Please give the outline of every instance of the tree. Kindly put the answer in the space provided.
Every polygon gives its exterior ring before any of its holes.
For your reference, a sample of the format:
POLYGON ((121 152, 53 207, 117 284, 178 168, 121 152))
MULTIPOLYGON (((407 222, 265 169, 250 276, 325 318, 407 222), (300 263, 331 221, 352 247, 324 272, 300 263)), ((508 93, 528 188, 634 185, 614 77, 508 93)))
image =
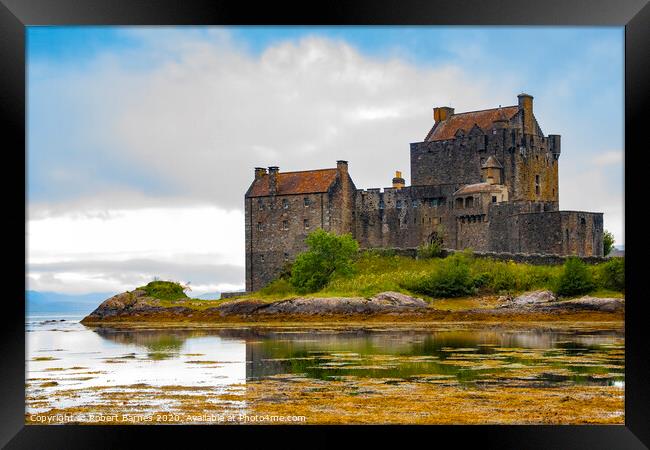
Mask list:
POLYGON ((308 250, 298 255, 291 269, 291 283, 297 291, 302 293, 318 291, 324 287, 334 275, 350 275, 353 271, 353 257, 357 254, 359 246, 350 234, 338 235, 334 233, 329 233, 321 229, 318 229, 308 235, 306 239, 308 250))
POLYGON ((606 230, 604 232, 603 238, 603 242, 604 256, 610 255, 609 254, 613 248, 615 241, 614 237, 612 233, 606 230))
POLYGON ((584 294, 589 292, 595 288, 595 286, 592 275, 585 263, 578 257, 573 256, 566 259, 563 271, 559 278, 555 291, 559 296, 570 296, 584 294))

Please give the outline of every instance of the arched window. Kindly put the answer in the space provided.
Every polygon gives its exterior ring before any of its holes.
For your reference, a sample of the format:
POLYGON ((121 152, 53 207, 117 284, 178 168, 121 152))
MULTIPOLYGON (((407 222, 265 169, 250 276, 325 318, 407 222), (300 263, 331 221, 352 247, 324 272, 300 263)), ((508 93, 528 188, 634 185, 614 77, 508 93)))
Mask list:
POLYGON ((465 207, 468 208, 472 208, 473 206, 473 197, 467 197, 465 200, 465 207))

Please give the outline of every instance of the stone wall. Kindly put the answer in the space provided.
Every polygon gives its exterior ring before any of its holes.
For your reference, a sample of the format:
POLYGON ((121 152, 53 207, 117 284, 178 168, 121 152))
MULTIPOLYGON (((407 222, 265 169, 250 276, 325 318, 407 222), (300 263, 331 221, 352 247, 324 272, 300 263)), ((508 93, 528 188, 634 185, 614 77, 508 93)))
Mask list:
MULTIPOLYGON (((542 254, 509 253, 507 252, 472 252, 473 256, 479 258, 485 258, 503 261, 513 261, 517 263, 523 263, 535 265, 562 265, 569 256, 576 256, 587 264, 596 264, 608 261, 611 258, 600 256, 590 256, 568 255, 564 256, 558 255, 542 254)), ((374 249, 377 251, 395 255, 413 258, 417 258, 418 248, 389 248, 387 249, 374 249)), ((441 256, 443 257, 462 251, 453 249, 444 249, 441 256)))

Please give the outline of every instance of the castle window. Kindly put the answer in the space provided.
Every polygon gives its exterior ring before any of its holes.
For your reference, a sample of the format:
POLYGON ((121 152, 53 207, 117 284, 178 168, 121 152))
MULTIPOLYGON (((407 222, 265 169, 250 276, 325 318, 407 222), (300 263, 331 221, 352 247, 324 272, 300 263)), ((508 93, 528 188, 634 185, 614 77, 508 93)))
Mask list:
POLYGON ((258 222, 257 225, 257 230, 261 232, 263 230, 263 226, 261 222, 258 222))
POLYGON ((284 255, 284 261, 288 261, 289 259, 289 254, 285 252, 284 255))
POLYGON ((265 261, 264 255, 260 255, 260 262, 264 263, 265 261))
POLYGON ((465 207, 468 208, 472 208, 473 206, 473 197, 467 197, 465 200, 465 207))
POLYGON ((417 222, 417 220, 415 217, 414 219, 414 224, 418 223, 417 222))
POLYGON ((579 219, 581 220, 580 221, 581 225, 586 225, 586 221, 584 217, 583 217, 579 219))
POLYGON ((289 205, 289 203, 287 199, 283 199, 282 204, 284 209, 288 209, 289 205))
POLYGON ((384 209, 385 206, 384 201, 383 199, 380 199, 379 204, 379 209, 384 209))
POLYGON ((568 243, 569 237, 569 230, 567 229, 565 229, 565 234, 566 240, 568 243))
POLYGON ((537 195, 541 194, 540 193, 540 179, 539 175, 536 175, 535 178, 535 190, 537 195))
POLYGON ((401 209, 402 207, 402 200, 397 200, 396 203, 396 208, 401 209))
POLYGON ((304 227, 305 229, 309 229, 310 226, 309 221, 308 219, 304 219, 303 224, 304 222, 304 227))
POLYGON ((264 209, 264 205, 263 200, 259 199, 261 200, 258 200, 258 204, 259 210, 263 210, 264 209))
POLYGON ((461 198, 457 198, 456 201, 456 208, 461 209, 463 208, 463 199, 461 198))
POLYGON ((492 196, 492 203, 496 203, 497 201, 497 196, 492 196))
POLYGON ((311 201, 308 197, 304 197, 304 205, 305 207, 309 207, 311 203, 311 201))
POLYGON ((413 208, 417 208, 418 206, 418 201, 419 200, 416 199, 412 200, 412 206, 413 208))
POLYGON ((287 230, 289 229, 288 220, 283 220, 282 224, 282 228, 283 230, 287 230))

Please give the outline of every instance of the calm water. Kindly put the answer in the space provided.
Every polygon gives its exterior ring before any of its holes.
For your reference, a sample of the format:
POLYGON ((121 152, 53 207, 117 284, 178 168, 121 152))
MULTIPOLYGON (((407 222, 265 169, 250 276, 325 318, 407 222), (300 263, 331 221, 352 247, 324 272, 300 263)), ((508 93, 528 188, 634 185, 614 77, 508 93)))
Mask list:
POLYGON ((335 379, 347 376, 387 378, 396 381, 417 377, 452 378, 463 383, 491 383, 526 382, 537 385, 560 383, 619 385, 624 383, 624 341, 622 333, 611 331, 478 330, 330 329, 308 330, 248 328, 235 328, 216 330, 132 330, 90 329, 78 323, 80 316, 32 316, 27 321, 27 371, 28 393, 57 392, 104 386, 123 386, 141 384, 152 386, 213 386, 217 389, 282 374, 293 374, 321 380, 335 379))

